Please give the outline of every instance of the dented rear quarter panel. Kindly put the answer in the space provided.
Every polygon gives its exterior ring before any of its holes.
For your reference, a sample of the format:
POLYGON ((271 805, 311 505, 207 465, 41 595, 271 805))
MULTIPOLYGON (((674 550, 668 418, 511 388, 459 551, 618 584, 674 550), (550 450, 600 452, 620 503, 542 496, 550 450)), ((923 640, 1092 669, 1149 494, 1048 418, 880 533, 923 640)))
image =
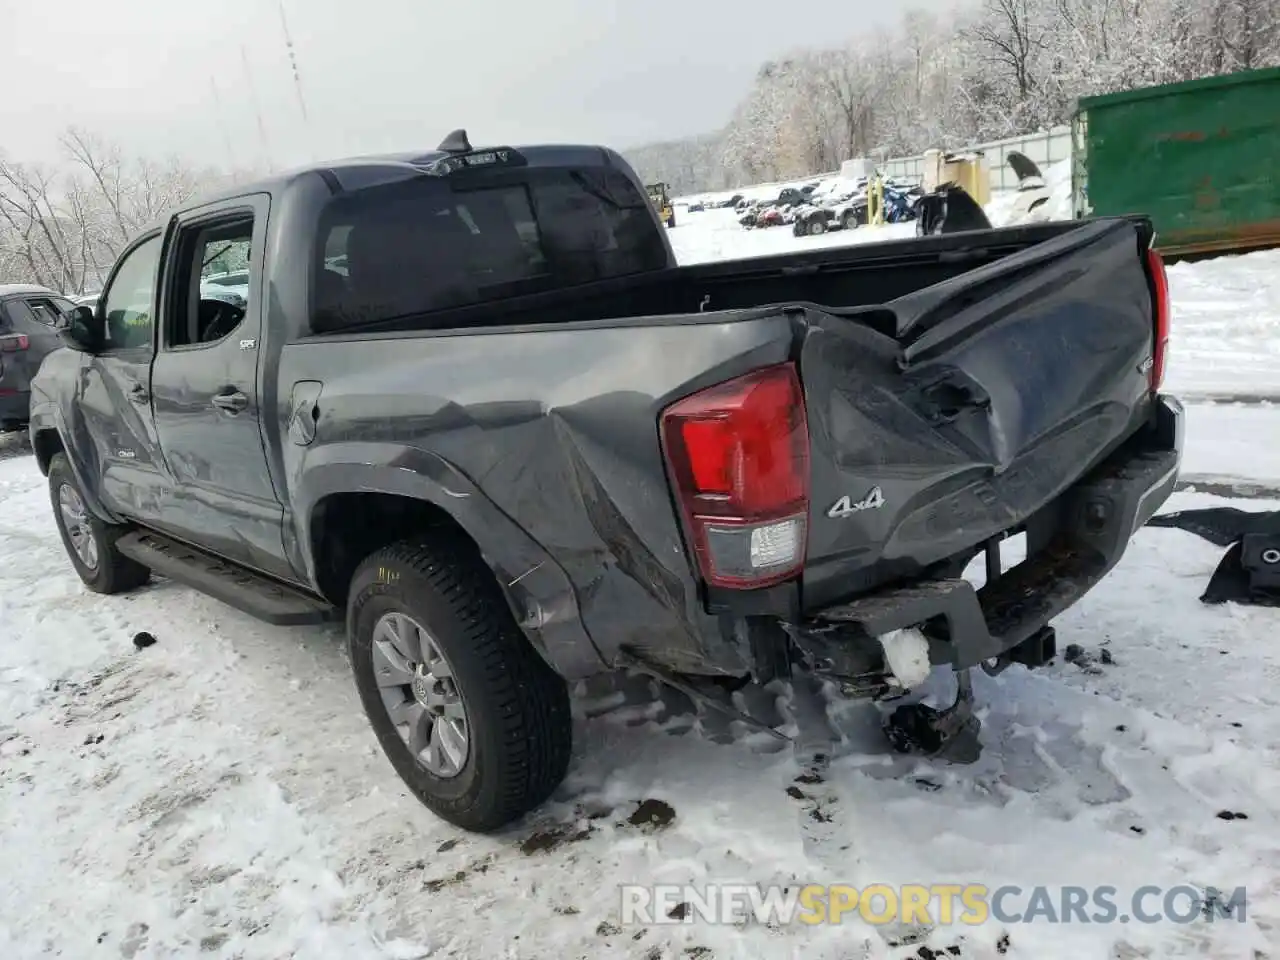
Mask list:
MULTIPOLYGON (((791 355, 793 322, 777 312, 659 318, 540 327, 336 337, 287 344, 280 359, 281 417, 288 418, 288 384, 321 381, 314 440, 303 446, 284 435, 282 458, 302 563, 309 566, 310 519, 322 498, 333 492, 372 490, 420 497, 439 504, 468 530, 504 584, 538 578, 540 618, 553 618, 559 628, 543 636, 549 657, 559 665, 573 660, 577 615, 600 661, 611 664, 622 646, 657 655, 666 666, 690 671, 744 669, 746 664, 702 607, 667 482, 658 429, 658 414, 673 398, 791 355)), ((569 665, 565 672, 586 674, 587 664, 569 665)))

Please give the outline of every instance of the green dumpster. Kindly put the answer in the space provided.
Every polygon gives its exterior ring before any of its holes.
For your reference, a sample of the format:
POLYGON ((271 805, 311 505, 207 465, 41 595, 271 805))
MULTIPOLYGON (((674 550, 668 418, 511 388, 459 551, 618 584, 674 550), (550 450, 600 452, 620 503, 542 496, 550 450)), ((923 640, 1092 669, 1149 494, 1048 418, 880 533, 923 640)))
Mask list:
POLYGON ((1157 232, 1156 245, 1164 255, 1242 251, 1280 244, 1280 89, 1280 67, 1238 73, 1081 99, 1074 120, 1073 180, 1077 215, 1111 216, 1138 213, 1150 216, 1157 232))

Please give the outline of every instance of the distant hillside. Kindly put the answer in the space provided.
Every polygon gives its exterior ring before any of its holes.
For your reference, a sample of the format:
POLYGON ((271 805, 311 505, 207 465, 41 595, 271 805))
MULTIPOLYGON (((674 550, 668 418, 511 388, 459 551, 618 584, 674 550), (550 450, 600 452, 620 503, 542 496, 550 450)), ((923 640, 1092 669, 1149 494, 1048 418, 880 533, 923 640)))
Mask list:
POLYGON ((864 33, 846 42, 794 51, 761 66, 753 84, 720 131, 702 136, 646 145, 624 152, 646 181, 666 181, 676 195, 802 177, 835 169, 848 158, 910 156, 932 147, 944 149, 1042 130, 1070 121, 1078 97, 1280 65, 1280 1, 1264 0, 972 0, 941 18, 909 9, 895 27, 864 33))
POLYGON ((673 196, 734 186, 735 171, 724 165, 724 137, 722 133, 713 133, 689 138, 650 144, 624 151, 624 156, 646 182, 666 182, 673 196))

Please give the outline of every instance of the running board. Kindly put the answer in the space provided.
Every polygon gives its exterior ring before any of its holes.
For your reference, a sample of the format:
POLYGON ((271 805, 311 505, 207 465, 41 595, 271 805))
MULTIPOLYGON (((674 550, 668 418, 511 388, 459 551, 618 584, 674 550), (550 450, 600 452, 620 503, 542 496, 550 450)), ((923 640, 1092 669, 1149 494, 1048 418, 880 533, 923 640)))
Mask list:
POLYGON ((184 584, 270 624, 283 626, 324 623, 339 619, 340 611, 325 601, 157 533, 138 530, 125 534, 116 541, 116 547, 123 554, 151 569, 154 573, 184 584))

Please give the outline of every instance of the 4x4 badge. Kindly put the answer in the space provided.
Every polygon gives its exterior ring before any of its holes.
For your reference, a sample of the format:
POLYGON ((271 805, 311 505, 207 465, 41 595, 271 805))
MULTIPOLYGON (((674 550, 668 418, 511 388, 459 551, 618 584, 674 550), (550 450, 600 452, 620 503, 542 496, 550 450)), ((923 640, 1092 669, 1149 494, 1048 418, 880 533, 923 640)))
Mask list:
POLYGON ((827 510, 827 515, 832 518, 843 518, 855 513, 879 508, 884 505, 885 499, 880 488, 876 486, 861 500, 854 502, 851 497, 847 495, 842 497, 827 510))

